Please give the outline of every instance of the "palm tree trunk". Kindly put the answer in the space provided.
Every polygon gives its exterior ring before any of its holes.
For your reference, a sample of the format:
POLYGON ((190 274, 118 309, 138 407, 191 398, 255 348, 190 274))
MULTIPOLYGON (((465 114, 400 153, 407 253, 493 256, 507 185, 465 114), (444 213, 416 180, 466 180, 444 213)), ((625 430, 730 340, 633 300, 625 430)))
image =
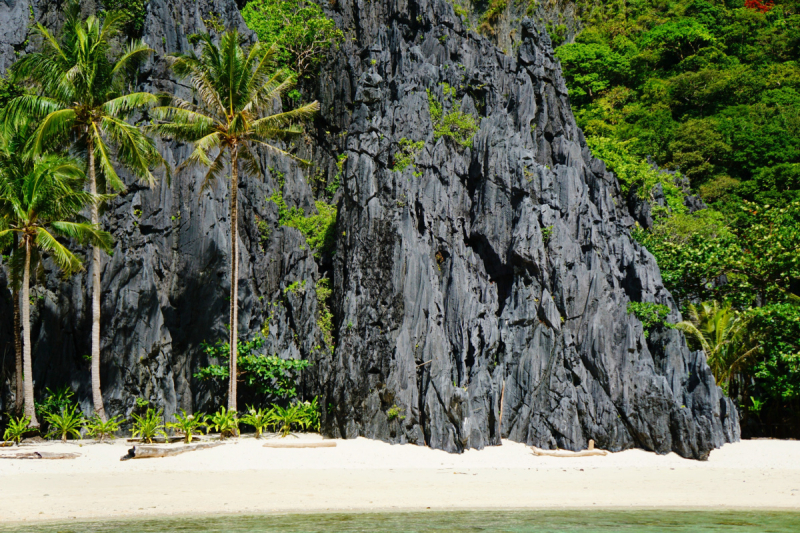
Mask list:
POLYGON ((25 415, 30 418, 30 427, 39 427, 39 423, 36 417, 34 401, 31 342, 30 319, 30 292, 29 287, 30 279, 31 245, 30 241, 31 237, 27 235, 25 237, 25 263, 23 275, 22 294, 23 347, 24 399, 24 407, 25 415))
POLYGON ((229 385, 228 410, 237 412, 237 377, 238 325, 238 245, 237 241, 238 219, 238 150, 235 143, 231 148, 231 193, 230 197, 231 229, 231 282, 230 305, 230 325, 229 330, 230 334, 229 385))
MULTIPOLYGON (((91 276, 92 286, 92 321, 91 344, 91 374, 92 394, 94 409, 101 420, 105 422, 107 420, 103 402, 100 379, 100 320, 101 316, 100 299, 101 295, 100 248, 92 245, 92 272, 91 276)), ((90 191, 93 195, 97 194, 94 157, 93 150, 93 144, 90 136, 87 144, 89 183, 90 191)), ((99 226, 99 206, 93 201, 90 205, 91 215, 92 225, 99 226)))
POLYGON ((23 346, 21 333, 20 312, 20 292, 16 287, 12 292, 12 298, 14 306, 13 317, 14 338, 15 342, 16 385, 15 411, 19 417, 22 413, 24 408, 23 365, 23 346))

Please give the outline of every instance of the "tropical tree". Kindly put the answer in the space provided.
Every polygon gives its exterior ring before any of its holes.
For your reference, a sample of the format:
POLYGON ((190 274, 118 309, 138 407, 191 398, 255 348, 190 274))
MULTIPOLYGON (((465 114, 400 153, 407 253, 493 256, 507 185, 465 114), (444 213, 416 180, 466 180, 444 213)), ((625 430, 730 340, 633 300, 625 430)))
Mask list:
POLYGON ((287 112, 271 113, 282 95, 293 86, 293 79, 283 70, 275 70, 274 63, 277 47, 257 43, 248 48, 241 47, 238 31, 223 33, 217 45, 208 34, 198 35, 201 48, 200 56, 193 53, 171 57, 171 66, 176 75, 189 81, 197 96, 195 104, 174 96, 168 105, 155 108, 153 112, 160 121, 154 128, 163 136, 179 141, 194 143, 195 149, 179 168, 202 166, 208 168, 201 187, 201 191, 223 173, 226 163, 230 164, 231 275, 229 344, 232 348, 229 361, 228 409, 235 412, 237 397, 238 295, 238 186, 240 163, 247 174, 261 174, 255 148, 260 147, 293 157, 267 141, 300 135, 303 131, 297 123, 313 116, 320 107, 316 101, 287 112))
MULTIPOLYGON (((77 2, 66 7, 66 19, 59 39, 39 23, 34 30, 42 42, 41 51, 25 55, 12 67, 13 80, 32 84, 38 93, 16 97, 9 105, 8 116, 12 121, 31 116, 41 121, 30 141, 33 154, 37 155, 54 146, 69 147, 85 156, 88 170, 88 187, 91 194, 106 190, 125 191, 125 186, 116 171, 112 151, 114 147, 116 161, 151 186, 157 181, 151 171, 164 163, 153 142, 136 126, 125 120, 157 103, 157 98, 149 93, 133 92, 136 68, 139 62, 154 51, 140 41, 133 41, 123 48, 115 40, 120 38, 122 28, 128 19, 126 14, 114 11, 106 13, 102 21, 93 15, 83 21, 77 2)), ((94 408, 101 420, 106 420, 100 381, 100 344, 101 246, 92 246, 92 367, 92 392, 94 408)), ((93 201, 90 205, 91 223, 98 227, 100 204, 93 201)))
POLYGON ((761 346, 751 333, 747 315, 733 310, 730 303, 723 304, 714 301, 698 304, 688 304, 689 319, 676 324, 675 327, 683 331, 701 347, 718 384, 728 393, 731 377, 744 370, 751 357, 757 353, 761 346))
POLYGON ((34 428, 39 425, 34 407, 33 379, 31 353, 30 308, 30 284, 31 264, 44 251, 67 276, 83 267, 81 261, 55 237, 61 236, 109 250, 112 240, 109 234, 98 229, 96 225, 84 221, 77 215, 88 205, 95 205, 104 198, 82 190, 86 177, 80 164, 73 159, 58 155, 46 154, 34 157, 24 152, 20 136, 3 134, 0 138, 0 238, 12 234, 17 235, 17 245, 11 262, 22 261, 21 305, 22 325, 24 411, 34 428))

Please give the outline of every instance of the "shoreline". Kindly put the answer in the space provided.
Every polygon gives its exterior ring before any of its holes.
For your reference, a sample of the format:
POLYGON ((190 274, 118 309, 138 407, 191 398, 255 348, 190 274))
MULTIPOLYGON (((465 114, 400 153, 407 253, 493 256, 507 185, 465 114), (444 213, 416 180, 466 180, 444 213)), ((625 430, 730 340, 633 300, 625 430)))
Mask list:
MULTIPOLYGON (((335 448, 280 449, 263 447, 265 440, 244 438, 225 445, 166 458, 119 460, 131 445, 120 439, 111 444, 48 443, 0 450, 3 455, 15 451, 80 452, 81 458, 65 460, 0 460, 0 521, 3 525, 120 519, 304 514, 469 511, 669 510, 682 511, 800 511, 800 441, 757 440, 725 445, 704 462, 683 459, 674 454, 661 456, 640 450, 629 450, 604 456, 570 458, 536 457, 524 445, 504 440, 503 445, 457 455, 412 445, 394 445, 365 439, 337 440, 335 448)), ((301 435, 300 441, 321 441, 319 435, 301 435)))

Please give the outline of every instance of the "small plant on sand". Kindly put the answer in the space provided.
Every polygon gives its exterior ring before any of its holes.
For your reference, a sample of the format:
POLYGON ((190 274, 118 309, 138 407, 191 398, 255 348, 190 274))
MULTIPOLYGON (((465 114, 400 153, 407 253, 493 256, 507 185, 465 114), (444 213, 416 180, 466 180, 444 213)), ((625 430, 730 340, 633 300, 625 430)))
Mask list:
POLYGON ((132 437, 134 438, 139 437, 143 442, 152 443, 154 438, 158 436, 162 436, 166 438, 166 434, 164 430, 165 426, 162 422, 163 416, 163 409, 157 410, 149 408, 143 417, 136 414, 132 415, 133 422, 132 437))
POLYGON ((259 409, 257 410, 253 407, 249 407, 247 413, 241 418, 241 422, 255 428, 256 434, 256 438, 260 438, 263 432, 272 422, 270 415, 270 411, 265 409, 259 409))
POLYGON ((82 429, 85 419, 83 413, 78 410, 78 405, 74 405, 63 409, 57 414, 48 414, 45 418, 49 425, 50 429, 48 436, 53 437, 59 437, 65 443, 70 435, 78 439, 81 437, 80 430, 82 429))
POLYGON ((11 417, 7 428, 4 433, 3 439, 8 441, 15 442, 18 446, 23 436, 28 430, 28 426, 30 422, 30 418, 26 416, 15 419, 11 417))
POLYGON ((104 422, 96 413, 93 417, 85 421, 84 426, 87 431, 87 435, 100 441, 103 442, 106 437, 111 437, 120 429, 120 425, 126 421, 124 420, 117 420, 121 417, 118 415, 104 422))
POLYGON ((278 406, 274 406, 270 411, 271 419, 283 439, 291 433, 293 427, 305 428, 306 424, 306 419, 302 404, 295 404, 285 408, 278 406))
POLYGON ((210 418, 211 423, 208 425, 220 433, 220 439, 239 435, 239 422, 235 411, 228 410, 223 406, 215 413, 210 418))
POLYGON ((207 426, 206 420, 208 416, 202 413, 188 414, 182 409, 182 414, 176 414, 176 421, 167 424, 168 428, 184 435, 184 442, 188 444, 192 442, 193 434, 201 434, 201 428, 207 426))
POLYGON ((299 404, 302 410, 304 419, 304 424, 305 429, 318 432, 320 428, 320 410, 317 396, 311 401, 306 401, 301 404, 299 404))

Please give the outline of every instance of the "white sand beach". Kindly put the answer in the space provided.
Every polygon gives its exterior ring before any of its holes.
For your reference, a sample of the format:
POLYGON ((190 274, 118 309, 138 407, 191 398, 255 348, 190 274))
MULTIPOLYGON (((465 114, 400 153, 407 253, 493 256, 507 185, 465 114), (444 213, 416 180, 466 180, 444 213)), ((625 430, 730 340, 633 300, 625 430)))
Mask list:
MULTIPOLYGON (((265 441, 242 437, 217 447, 168 458, 119 460, 132 445, 120 439, 112 443, 48 443, 0 449, 0 456, 24 451, 79 452, 79 458, 60 460, 0 460, 0 522, 8 522, 178 515, 291 512, 438 510, 477 509, 638 508, 736 508, 800 510, 800 441, 756 440, 730 444, 712 452, 706 463, 683 459, 674 454, 662 456, 640 450, 631 450, 602 457, 560 458, 534 456, 527 446, 504 440, 503 445, 456 455, 412 445, 393 445, 365 439, 337 440, 334 448, 280 449, 262 447, 265 441)), ((300 435, 302 442, 322 439, 316 435, 300 435)))

